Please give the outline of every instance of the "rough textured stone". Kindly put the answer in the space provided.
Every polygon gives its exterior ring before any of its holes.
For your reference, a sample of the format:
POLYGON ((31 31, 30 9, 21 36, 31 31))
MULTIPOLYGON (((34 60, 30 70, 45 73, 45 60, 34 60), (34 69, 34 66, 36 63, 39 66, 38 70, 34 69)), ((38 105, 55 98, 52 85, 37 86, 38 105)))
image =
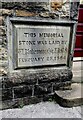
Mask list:
POLYGON ((12 99, 13 97, 12 92, 12 88, 6 88, 4 89, 3 87, 2 92, 2 101, 12 99))
POLYGON ((32 96, 32 85, 19 85, 19 87, 17 86, 13 87, 14 93, 14 99, 17 98, 27 97, 28 96, 32 96))
POLYGON ((32 11, 37 12, 44 11, 48 11, 49 7, 49 4, 46 2, 40 2, 42 3, 36 2, 13 2, 7 3, 9 2, 2 2, 2 8, 9 9, 15 9, 13 10, 18 9, 23 10, 27 10, 31 12, 34 12, 32 11))
POLYGON ((25 83, 32 84, 36 83, 38 79, 38 83, 47 82, 62 82, 71 81, 72 77, 72 73, 70 69, 69 68, 67 69, 50 69, 52 68, 48 69, 48 67, 45 71, 45 69, 37 69, 33 71, 31 70, 24 70, 22 71, 21 69, 21 72, 17 72, 8 74, 8 77, 13 84, 17 84, 25 82, 25 83))
POLYGON ((8 56, 7 53, 7 49, 6 49, 3 47, 1 47, 0 50, 0 60, 7 60, 8 56))
POLYGON ((2 109, 6 108, 10 108, 21 107, 26 104, 36 103, 41 101, 44 100, 48 100, 50 95, 51 99, 52 98, 55 91, 55 90, 66 89, 70 89, 72 76, 72 73, 70 69, 54 69, 54 66, 53 68, 29 69, 26 70, 22 69, 21 72, 14 72, 9 73, 7 53, 7 44, 6 28, 5 21, 7 16, 18 17, 26 17, 27 19, 31 17, 31 18, 35 18, 37 17, 41 19, 43 19, 45 18, 49 20, 50 19, 59 19, 59 17, 62 17, 64 19, 65 17, 69 17, 69 14, 66 14, 65 8, 60 5, 59 4, 56 9, 56 5, 50 7, 51 7, 57 12, 52 11, 49 7, 49 3, 41 2, 43 3, 23 2, 2 2, 2 9, 0 9, 0 24, 4 25, 0 30, 0 45, 2 45, 2 47, 0 49, 0 67, 1 65, 0 72, 0 76, 2 76, 2 78, 0 81, 3 89, 2 91, 3 95, 2 97, 3 101, 2 109), (60 10, 64 10, 61 12, 60 10), (59 11, 59 7, 60 9, 59 11))
POLYGON ((36 96, 29 96, 21 98, 14 99, 10 100, 6 100, 2 102, 2 105, 0 109, 8 109, 17 108, 21 108, 25 105, 33 104, 36 103, 34 104, 44 101, 49 101, 53 100, 54 97, 53 94, 47 95, 48 94, 44 95, 43 94, 43 98, 41 94, 40 97, 36 96))
POLYGON ((22 10, 16 10, 16 14, 15 12, 16 16, 24 16, 24 17, 28 16, 28 17, 32 16, 36 16, 36 14, 34 13, 29 12, 22 10))
POLYGON ((62 106, 67 107, 72 107, 80 105, 83 105, 83 97, 82 93, 83 89, 83 84, 79 83, 73 83, 71 86, 71 90, 62 91, 58 90, 60 91, 55 91, 55 95, 53 96, 55 96, 55 100, 62 106))
POLYGON ((39 16, 45 18, 50 18, 54 19, 59 17, 60 16, 55 13, 43 12, 44 13, 40 13, 39 16))
POLYGON ((63 1, 65 0, 61 1, 63 0, 57 0, 59 1, 51 2, 51 6, 50 4, 51 8, 51 12, 58 13, 56 14, 60 17, 58 18, 67 18, 68 17, 69 19, 70 15, 70 6, 69 8, 70 4, 68 1, 63 1))
POLYGON ((79 2, 72 2, 71 5, 70 14, 70 18, 74 20, 78 20, 78 14, 79 2))
POLYGON ((7 52, 7 41, 6 36, 1 36, 0 39, 0 43, 1 47, 6 49, 7 52))
MULTIPOLYGON (((24 77, 20 76, 21 78, 17 78, 16 76, 16 79, 10 79, 11 77, 9 79, 9 76, 4 76, 3 75, 4 79, 2 79, 2 85, 3 89, 2 90, 3 95, 2 97, 3 101, 3 105, 5 102, 5 107, 4 107, 1 109, 7 108, 8 105, 10 108, 13 108, 17 106, 17 107, 21 104, 22 100, 26 101, 27 100, 26 104, 35 103, 41 100, 47 100, 49 97, 46 96, 54 95, 55 91, 56 90, 65 89, 66 86, 66 89, 70 89, 71 83, 72 74, 71 70, 67 69, 63 70, 64 69, 56 70, 56 69, 52 71, 51 72, 47 70, 48 71, 43 70, 41 73, 41 69, 39 73, 37 71, 37 75, 36 73, 32 74, 34 73, 30 73, 27 76, 25 80, 24 77), (11 104, 7 103, 10 98, 11 100, 11 104), (35 97, 37 98, 37 101, 32 99, 35 97), (16 102, 19 101, 20 101, 20 103, 16 102), (26 100, 24 99, 27 98, 26 100), (15 101, 15 105, 14 103, 15 101)), ((22 104, 25 105, 25 103, 22 104)), ((26 73, 25 74, 26 76, 26 73)))
POLYGON ((12 14, 12 10, 6 9, 0 9, 0 15, 3 15, 1 16, 6 15, 11 15, 12 14))
POLYGON ((59 10, 57 9, 62 8, 63 3, 59 1, 60 2, 51 2, 51 7, 55 10, 59 10))
POLYGON ((0 26, 0 36, 7 34, 5 33, 5 29, 4 26, 0 26))
POLYGON ((0 25, 3 25, 4 21, 4 19, 1 15, 0 17, 0 25))
POLYGON ((49 12, 46 12, 38 14, 42 17, 47 18, 51 17, 50 16, 50 13, 49 12))
POLYGON ((7 71, 5 69, 1 68, 0 69, 0 76, 7 74, 7 71))
POLYGON ((23 105, 33 103, 35 103, 41 100, 47 100, 51 94, 53 96, 55 92, 55 90, 65 89, 69 89, 71 88, 71 84, 72 74, 71 70, 67 69, 62 70, 60 69, 56 70, 56 69, 51 70, 51 73, 50 70, 42 70, 42 72, 40 68, 40 70, 35 72, 35 73, 30 72, 26 74, 26 72, 24 72, 24 77, 23 75, 22 77, 23 73, 22 73, 20 77, 17 77, 19 75, 17 74, 18 75, 14 74, 16 73, 12 74, 17 76, 15 77, 16 76, 11 77, 7 76, 2 76, 5 78, 3 79, 2 80, 2 84, 3 90, 2 88, 3 94, 2 98, 3 100, 3 105, 4 103, 3 107, 4 105, 6 106, 1 109, 7 108, 8 105, 10 108, 19 107, 20 104, 21 104, 22 100, 26 101, 23 103, 23 105), (10 98, 11 100, 11 104, 7 103, 10 98), (34 97, 38 99, 37 100, 33 100, 34 97), (19 102, 17 101, 20 101, 20 103, 19 102), (8 94, 8 98, 7 96, 8 94), (15 101, 15 105, 14 103, 15 101), (25 99, 26 98, 28 99, 25 99))
POLYGON ((16 7, 19 8, 21 4, 22 6, 22 3, 20 2, 2 2, 2 8, 8 9, 12 9, 16 7))

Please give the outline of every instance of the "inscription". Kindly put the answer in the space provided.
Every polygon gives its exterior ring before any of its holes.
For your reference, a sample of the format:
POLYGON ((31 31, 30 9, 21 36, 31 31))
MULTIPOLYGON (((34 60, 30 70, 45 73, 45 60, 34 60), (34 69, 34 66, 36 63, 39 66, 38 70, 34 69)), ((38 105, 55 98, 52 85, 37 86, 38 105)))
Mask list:
POLYGON ((19 25, 15 25, 15 30, 16 42, 15 40, 16 46, 16 57, 17 61, 16 63, 16 67, 24 67, 37 66, 50 65, 63 64, 67 64, 68 52, 69 45, 70 33, 70 27, 58 26, 39 26, 19 25))
MULTIPOLYGON (((38 32, 38 37, 63 37, 63 33, 39 33, 38 32)), ((24 33, 25 37, 36 37, 37 35, 36 33, 24 33)))

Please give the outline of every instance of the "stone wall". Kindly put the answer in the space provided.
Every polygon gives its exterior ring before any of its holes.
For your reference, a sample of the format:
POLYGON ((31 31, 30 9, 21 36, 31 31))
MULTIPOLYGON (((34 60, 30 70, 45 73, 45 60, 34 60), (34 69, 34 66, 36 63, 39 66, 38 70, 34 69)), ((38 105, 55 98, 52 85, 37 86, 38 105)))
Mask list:
POLYGON ((30 73, 28 76, 28 74, 22 77, 22 74, 26 73, 24 72, 20 75, 16 74, 9 78, 8 73, 8 51, 7 44, 8 44, 6 32, 6 18, 7 16, 14 17, 21 17, 35 18, 44 19, 42 18, 49 19, 59 19, 60 16, 62 20, 63 19, 69 19, 70 17, 69 11, 67 11, 60 6, 64 4, 61 4, 57 5, 53 3, 51 7, 52 7, 53 11, 56 10, 56 12, 52 12, 49 7, 49 3, 37 3, 31 2, 33 3, 27 2, 1 2, 0 5, 1 6, 0 11, 0 81, 2 89, 2 98, 3 102, 2 105, 2 109, 7 108, 11 108, 21 106, 25 104, 35 103, 40 101, 49 99, 50 96, 51 98, 55 90, 60 89, 66 89, 70 88, 71 81, 72 77, 72 73, 70 69, 67 68, 67 69, 58 70, 54 69, 52 71, 48 70, 43 70, 42 72, 40 68, 38 74, 34 73, 35 74, 30 73), (64 9, 63 10, 60 15, 59 12, 58 8, 64 9), (38 75, 40 79, 36 79, 38 78, 38 75))

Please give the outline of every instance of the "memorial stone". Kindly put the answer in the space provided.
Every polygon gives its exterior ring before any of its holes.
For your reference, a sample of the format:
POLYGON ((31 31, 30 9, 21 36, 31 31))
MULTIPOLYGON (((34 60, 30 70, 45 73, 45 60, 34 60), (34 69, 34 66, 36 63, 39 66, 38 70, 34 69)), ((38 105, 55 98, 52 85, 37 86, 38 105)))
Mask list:
POLYGON ((72 76, 72 66, 75 41, 76 19, 72 21, 72 11, 70 15, 70 9, 71 3, 68 1, 64 3, 63 4, 60 0, 56 5, 54 1, 52 2, 26 2, 28 1, 23 2, 11 1, 12 2, 4 1, 0 3, 2 3, 2 7, 0 11, 3 17, 0 17, 3 21, 3 25, 2 26, 6 29, 0 29, 1 31, 5 30, 5 32, 0 38, 1 39, 2 37, 4 51, 7 53, 2 54, 2 59, 0 59, 2 65, 0 70, 0 74, 3 76, 2 79, 2 109, 9 108, 19 107, 21 103, 24 105, 39 102, 43 100, 47 100, 51 97, 52 97, 56 89, 57 90, 65 89, 69 89, 71 88, 72 76))

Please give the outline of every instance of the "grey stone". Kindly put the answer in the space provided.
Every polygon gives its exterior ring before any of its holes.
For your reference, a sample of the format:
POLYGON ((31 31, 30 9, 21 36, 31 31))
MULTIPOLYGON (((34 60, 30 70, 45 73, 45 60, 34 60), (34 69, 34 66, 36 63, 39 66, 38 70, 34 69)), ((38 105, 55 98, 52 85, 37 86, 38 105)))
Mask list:
POLYGON ((28 96, 32 96, 32 85, 19 85, 19 87, 17 86, 13 87, 14 93, 14 99, 17 98, 27 97, 28 96))
POLYGON ((49 12, 46 12, 38 14, 42 17, 47 18, 51 17, 50 16, 49 12))
POLYGON ((36 100, 33 100, 33 97, 36 97, 37 99, 37 102, 41 100, 43 101, 43 100, 45 101, 49 99, 50 98, 54 98, 53 96, 55 92, 55 90, 62 89, 60 90, 65 89, 69 89, 71 88, 71 84, 72 74, 71 70, 67 69, 56 69, 58 70, 54 69, 50 70, 52 71, 48 70, 44 70, 46 69, 42 70, 41 69, 37 71, 33 73, 34 72, 29 73, 27 72, 21 73, 21 76, 18 76, 18 72, 16 75, 15 73, 9 76, 3 76, 4 79, 2 79, 2 84, 3 90, 2 88, 2 93, 3 97, 2 95, 3 103, 4 104, 3 107, 4 105, 6 106, 1 109, 8 108, 9 105, 9 108, 13 108, 17 106, 18 108, 22 103, 21 99, 26 101, 27 100, 29 102, 23 103, 23 105, 28 104, 34 103, 35 105, 36 101, 36 100), (12 103, 11 104, 10 106, 8 102, 12 103), (15 103, 15 105, 13 101, 17 101, 15 103), (26 100, 24 99, 26 98, 26 100))
POLYGON ((83 114, 81 117, 82 112, 81 110, 81 106, 70 108, 64 108, 60 106, 59 105, 54 103, 55 102, 42 102, 35 105, 33 104, 31 105, 25 106, 22 108, 15 109, 11 109, 0 111, 1 114, 2 112, 2 115, 3 119, 7 119, 9 120, 9 118, 13 119, 17 118, 15 119, 22 119, 20 118, 25 119, 29 119, 27 118, 31 119, 32 117, 32 119, 37 118, 42 119, 46 118, 48 119, 52 119, 52 118, 56 120, 58 119, 62 120, 62 119, 66 120, 64 119, 71 120, 69 119, 76 120, 82 120, 83 116, 83 114))
POLYGON ((2 101, 7 100, 9 100, 13 98, 12 93, 12 89, 10 88, 4 88, 6 89, 2 89, 2 101))
POLYGON ((0 26, 0 36, 4 36, 6 34, 4 26, 0 26))
POLYGON ((19 10, 24 9, 26 9, 27 10, 36 12, 37 10, 37 12, 42 11, 48 10, 48 3, 46 2, 39 2, 41 3, 35 2, 9 2, 11 3, 7 2, 3 2, 2 4, 2 8, 11 9, 21 9, 19 10))
MULTIPOLYGON (((2 98, 3 100, 2 104, 2 109, 10 108, 21 107, 27 104, 32 104, 45 100, 43 101, 49 100, 50 97, 53 101, 54 95, 53 97, 55 90, 69 89, 71 88, 72 72, 69 68, 63 68, 63 69, 59 67, 48 67, 34 68, 24 69, 12 71, 9 73, 8 62, 7 64, 8 68, 7 66, 6 72, 2 71, 1 72, 2 78, 0 82, 3 89, 2 90, 2 98)), ((57 11, 54 14, 53 12, 49 10, 49 4, 47 3, 40 3, 16 2, 2 2, 2 8, 4 8, 0 10, 2 16, 3 15, 5 19, 5 16, 11 16, 15 17, 16 15, 16 11, 22 10, 21 13, 23 10, 27 13, 29 12, 36 13, 36 14, 38 18, 40 15, 40 19, 43 20, 43 18, 53 19, 59 18, 59 14, 60 12, 62 16, 60 16, 64 18, 67 14, 66 15, 64 10, 63 12, 57 11)), ((4 28, 3 38, 4 39, 0 41, 3 45, 3 56, 1 55, 2 60, 8 60, 7 55, 8 57, 7 50, 7 41, 5 37, 6 34, 4 28)), ((10 51, 11 52, 12 52, 11 48, 10 51)), ((35 15, 34 18, 36 17, 35 15)), ((13 45, 13 42, 12 43, 13 45)), ((4 65, 4 62, 3 63, 4 65)))
POLYGON ((0 60, 7 60, 8 56, 7 51, 7 49, 3 47, 1 47, 0 50, 0 60))
MULTIPOLYGON (((34 96, 34 97, 29 96, 31 97, 28 96, 26 97, 20 98, 9 100, 3 101, 2 103, 2 107, 0 109, 7 109, 12 108, 10 109, 15 108, 21 108, 25 105, 34 104, 35 102, 35 104, 40 102, 43 101, 43 97, 42 96, 38 98, 39 97, 34 96)), ((49 95, 46 100, 50 98, 49 95)), ((45 99, 45 98, 44 97, 44 99, 45 99)))
POLYGON ((0 25, 3 25, 4 23, 4 17, 2 16, 0 16, 0 25))
POLYGON ((65 69, 52 69, 46 68, 48 69, 44 68, 46 69, 42 68, 44 69, 37 69, 33 71, 34 70, 26 70, 28 71, 24 70, 19 73, 20 72, 10 73, 8 75, 9 81, 13 83, 11 84, 17 84, 25 82, 25 83, 29 84, 33 84, 37 82, 38 79, 39 83, 46 82, 56 82, 54 83, 60 82, 64 82, 71 81, 72 77, 72 73, 70 69, 69 68, 65 69))
POLYGON ((82 95, 83 88, 83 84, 81 83, 73 83, 71 86, 71 90, 62 91, 58 90, 60 91, 55 91, 55 95, 53 96, 55 96, 55 100, 62 106, 67 107, 72 107, 76 106, 83 105, 83 93, 82 95))
POLYGON ((42 13, 40 13, 39 16, 45 18, 50 18, 55 19, 59 18, 59 14, 58 16, 56 13, 44 12, 42 13))
POLYGON ((72 2, 71 5, 70 14, 70 18, 74 20, 78 20, 78 14, 79 2, 72 2))

